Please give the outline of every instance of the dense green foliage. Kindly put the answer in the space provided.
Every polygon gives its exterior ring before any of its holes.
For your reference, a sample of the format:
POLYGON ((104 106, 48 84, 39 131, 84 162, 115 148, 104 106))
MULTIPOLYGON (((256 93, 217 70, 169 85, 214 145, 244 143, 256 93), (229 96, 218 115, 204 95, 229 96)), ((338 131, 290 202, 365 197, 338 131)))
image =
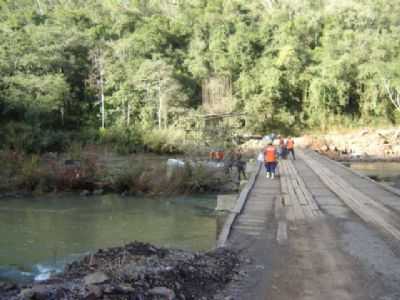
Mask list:
POLYGON ((146 134, 157 128, 174 128, 182 125, 195 110, 201 110, 201 89, 203 80, 213 77, 228 77, 232 82, 235 111, 247 113, 245 131, 256 133, 280 129, 301 130, 305 128, 328 127, 333 124, 368 124, 379 121, 396 122, 396 110, 388 97, 389 91, 397 91, 400 86, 400 18, 400 2, 393 0, 252 0, 158 0, 68 0, 0 0, 0 137, 2 144, 34 151, 61 149, 71 140, 98 141, 104 139, 112 139, 107 131, 111 130, 123 144, 142 145, 147 138, 146 134), (100 111, 102 94, 104 95, 105 129, 98 131, 102 124, 100 111))

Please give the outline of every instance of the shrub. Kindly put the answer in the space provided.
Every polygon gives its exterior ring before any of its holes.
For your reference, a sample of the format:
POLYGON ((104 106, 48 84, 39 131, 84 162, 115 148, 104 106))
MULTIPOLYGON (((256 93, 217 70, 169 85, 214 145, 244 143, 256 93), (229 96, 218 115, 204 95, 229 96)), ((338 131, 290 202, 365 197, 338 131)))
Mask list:
POLYGON ((161 164, 147 165, 143 162, 132 162, 129 169, 128 167, 115 177, 113 185, 118 192, 127 191, 134 194, 138 192, 158 195, 161 194, 165 195, 209 191, 217 191, 222 187, 220 186, 230 179, 220 170, 216 170, 208 168, 200 164, 194 164, 186 163, 183 167, 179 167, 168 169, 166 164, 161 164))
POLYGON ((4 149, 12 149, 29 153, 59 152, 64 151, 72 140, 72 133, 59 130, 48 129, 44 129, 39 126, 31 126, 21 122, 9 122, 1 129, 0 138, 3 142, 1 146, 4 149))
POLYGON ((19 175, 20 177, 19 182, 19 186, 28 190, 33 191, 37 186, 39 184, 43 174, 43 170, 40 166, 40 161, 39 156, 35 155, 32 155, 23 160, 21 167, 21 171, 19 175))
POLYGON ((143 136, 143 142, 146 148, 150 151, 159 154, 177 154, 185 152, 185 133, 183 130, 172 128, 167 129, 155 129, 148 133, 143 136))
POLYGON ((142 146, 142 139, 140 130, 139 130, 132 126, 130 127, 115 126, 108 129, 104 129, 100 130, 100 143, 110 145, 112 145, 114 150, 120 154, 127 154, 135 152, 142 149, 141 144, 142 146))
POLYGON ((77 142, 72 142, 67 149, 66 152, 67 157, 72 160, 81 160, 83 155, 83 146, 81 143, 77 142))

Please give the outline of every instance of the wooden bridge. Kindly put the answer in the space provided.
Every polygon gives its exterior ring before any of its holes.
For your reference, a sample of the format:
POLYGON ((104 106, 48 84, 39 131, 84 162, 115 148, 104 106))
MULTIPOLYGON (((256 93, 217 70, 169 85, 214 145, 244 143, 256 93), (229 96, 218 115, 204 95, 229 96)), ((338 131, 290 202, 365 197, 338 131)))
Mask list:
POLYGON ((219 246, 228 246, 240 250, 248 263, 243 266, 241 279, 231 284, 229 292, 233 299, 244 299, 255 300, 259 299, 284 300, 294 299, 321 300, 363 299, 385 300, 400 299, 400 192, 388 186, 382 185, 356 173, 340 164, 309 150, 298 150, 296 160, 284 160, 279 162, 278 177, 273 180, 266 178, 264 170, 259 166, 252 176, 247 186, 242 192, 235 208, 229 216, 218 242, 219 246))

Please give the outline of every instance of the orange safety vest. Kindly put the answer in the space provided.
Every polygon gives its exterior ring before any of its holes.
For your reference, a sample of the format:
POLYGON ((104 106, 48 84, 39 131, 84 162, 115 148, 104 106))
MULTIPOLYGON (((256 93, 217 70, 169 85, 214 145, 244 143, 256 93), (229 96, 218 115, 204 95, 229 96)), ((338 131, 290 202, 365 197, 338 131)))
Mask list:
POLYGON ((290 138, 287 142, 287 149, 293 149, 294 147, 294 141, 291 139, 290 138))
POLYGON ((222 151, 218 151, 217 150, 216 155, 217 160, 223 160, 224 158, 224 152, 222 151))
POLYGON ((273 146, 269 146, 265 149, 264 154, 264 161, 267 162, 276 162, 277 158, 277 152, 275 147, 273 146))

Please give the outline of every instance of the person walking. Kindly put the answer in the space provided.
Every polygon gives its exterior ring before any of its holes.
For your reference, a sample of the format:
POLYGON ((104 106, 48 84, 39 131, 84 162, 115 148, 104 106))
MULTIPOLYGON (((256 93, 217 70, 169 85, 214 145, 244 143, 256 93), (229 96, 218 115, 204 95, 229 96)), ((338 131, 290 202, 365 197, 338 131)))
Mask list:
POLYGON ((235 158, 236 154, 235 154, 234 150, 230 150, 226 158, 225 165, 225 174, 230 174, 234 165, 235 165, 235 158))
POLYGON ((247 178, 245 170, 246 170, 246 163, 242 158, 242 153, 240 149, 235 153, 235 163, 237 168, 238 176, 239 183, 241 180, 241 175, 246 181, 247 178))
POLYGON ((295 157, 294 146, 294 142, 292 138, 290 137, 288 137, 286 145, 287 149, 288 152, 292 154, 292 155, 293 160, 297 159, 295 157))
POLYGON ((287 152, 286 147, 285 139, 281 136, 279 134, 279 151, 278 155, 280 159, 286 159, 287 152))
POLYGON ((266 170, 266 177, 269 178, 274 179, 275 175, 275 172, 277 164, 277 150, 272 141, 270 141, 264 151, 264 162, 266 170))

